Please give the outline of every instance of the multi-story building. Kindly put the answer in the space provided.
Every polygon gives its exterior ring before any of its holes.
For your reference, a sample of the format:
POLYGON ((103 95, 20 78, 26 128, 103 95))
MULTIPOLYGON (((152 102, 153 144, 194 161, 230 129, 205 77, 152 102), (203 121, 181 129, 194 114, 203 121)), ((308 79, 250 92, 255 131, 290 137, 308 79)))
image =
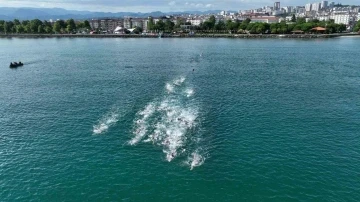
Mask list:
POLYGON ((353 12, 358 13, 360 12, 360 7, 354 7, 353 12))
POLYGON ((274 5, 274 10, 279 10, 280 8, 280 2, 275 2, 274 5))
POLYGON ((305 6, 305 10, 306 12, 310 12, 312 9, 312 4, 308 3, 310 4, 306 4, 305 6))
POLYGON ((143 28, 143 19, 132 19, 132 27, 130 28, 137 28, 135 27, 142 28, 143 28))
POLYGON ((132 18, 125 18, 124 21, 123 25, 125 27, 123 28, 130 29, 132 28, 132 18))
POLYGON ((301 13, 305 13, 306 11, 305 7, 297 7, 296 9, 296 13, 301 14, 301 13))
POLYGON ((326 21, 330 20, 330 16, 319 16, 316 18, 320 21, 326 21))
POLYGON ((280 15, 284 14, 284 11, 282 10, 276 10, 272 12, 272 14, 273 16, 280 15))
POLYGON ((93 19, 89 21, 89 22, 91 29, 93 29, 94 30, 99 28, 100 27, 99 24, 99 20, 97 19, 93 19))
POLYGON ((200 18, 194 18, 190 19, 187 19, 186 22, 190 22, 192 24, 190 25, 197 26, 198 26, 204 21, 200 18))
POLYGON ((313 11, 319 11, 321 8, 321 3, 313 3, 311 9, 313 11))
POLYGON ((273 11, 273 7, 267 6, 263 8, 263 11, 266 13, 271 13, 273 11))
POLYGON ((292 7, 288 6, 286 7, 284 7, 281 9, 285 11, 285 13, 291 13, 292 11, 292 7))
POLYGON ((122 24, 121 20, 117 19, 101 19, 99 23, 100 24, 100 28, 104 30, 105 31, 109 32, 113 32, 116 28, 118 26, 122 26, 122 24))
POLYGON ((148 26, 149 20, 147 19, 143 19, 143 28, 142 26, 143 32, 147 32, 148 30, 148 26))
POLYGON ((275 23, 279 22, 279 18, 278 18, 274 16, 263 16, 261 17, 257 17, 251 18, 251 23, 261 22, 264 23, 275 23))
POLYGON ((89 21, 90 25, 92 29, 101 29, 105 31, 111 32, 118 26, 122 26, 122 20, 118 19, 93 19, 89 21))
POLYGON ((240 13, 243 15, 249 14, 253 12, 250 10, 242 10, 240 13))
POLYGON ((333 14, 329 17, 334 20, 334 23, 338 24, 342 24, 349 25, 352 19, 352 18, 349 13, 331 13, 333 14))
POLYGON ((321 4, 321 9, 323 10, 328 8, 328 1, 322 1, 321 4))

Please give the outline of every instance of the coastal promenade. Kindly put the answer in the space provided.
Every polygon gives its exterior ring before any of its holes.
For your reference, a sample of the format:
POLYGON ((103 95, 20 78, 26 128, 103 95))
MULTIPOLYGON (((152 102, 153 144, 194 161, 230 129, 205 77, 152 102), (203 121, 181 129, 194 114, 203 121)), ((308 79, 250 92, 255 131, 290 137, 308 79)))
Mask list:
MULTIPOLYGON (((198 33, 193 35, 185 34, 163 34, 160 38, 249 38, 247 39, 256 38, 314 38, 333 38, 343 36, 360 36, 360 33, 348 33, 326 34, 220 34, 198 33)), ((11 38, 15 37, 16 38, 159 38, 159 35, 153 35, 149 34, 145 35, 137 34, 0 34, 0 38, 11 38)))

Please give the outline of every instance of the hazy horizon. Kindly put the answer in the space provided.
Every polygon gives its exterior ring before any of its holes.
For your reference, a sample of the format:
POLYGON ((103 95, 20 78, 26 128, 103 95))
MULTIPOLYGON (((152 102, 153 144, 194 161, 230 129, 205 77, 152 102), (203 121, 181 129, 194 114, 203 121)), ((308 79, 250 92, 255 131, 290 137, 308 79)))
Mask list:
MULTIPOLYGON (((180 2, 181 1, 163 0, 154 0, 156 1, 142 0, 137 1, 125 0, 120 2, 113 0, 104 0, 100 2, 95 0, 84 0, 80 1, 72 0, 15 0, 0 0, 0 7, 6 7, 19 8, 23 7, 36 8, 61 8, 69 10, 101 12, 153 12, 157 11, 166 12, 199 11, 214 10, 236 10, 252 9, 267 6, 272 6, 275 1, 265 0, 256 0, 252 1, 248 0, 228 0, 220 2, 213 0, 198 0, 196 1, 192 0, 180 2)), ((297 0, 291 1, 287 0, 285 1, 280 1, 282 6, 302 6, 308 3, 320 2, 321 1, 297 0)), ((343 2, 334 2, 343 4, 358 5, 360 2, 353 0, 348 0, 343 2)))

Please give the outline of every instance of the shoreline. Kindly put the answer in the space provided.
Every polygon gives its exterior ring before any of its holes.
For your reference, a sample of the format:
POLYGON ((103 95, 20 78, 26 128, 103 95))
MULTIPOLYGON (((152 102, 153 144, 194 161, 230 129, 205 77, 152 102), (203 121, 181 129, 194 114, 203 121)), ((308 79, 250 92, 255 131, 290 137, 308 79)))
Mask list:
MULTIPOLYGON (((344 36, 360 36, 360 33, 340 33, 338 34, 206 34, 184 35, 167 35, 165 34, 160 37, 163 38, 241 38, 246 39, 267 38, 284 38, 305 39, 328 38, 334 38, 344 36)), ((124 34, 0 34, 0 38, 159 38, 159 35, 146 35, 124 34)))

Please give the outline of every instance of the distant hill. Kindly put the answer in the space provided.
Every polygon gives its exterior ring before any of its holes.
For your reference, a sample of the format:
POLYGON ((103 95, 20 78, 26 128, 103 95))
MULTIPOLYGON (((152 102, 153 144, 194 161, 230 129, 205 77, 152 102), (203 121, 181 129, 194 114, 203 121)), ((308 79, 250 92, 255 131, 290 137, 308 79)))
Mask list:
POLYGON ((112 12, 98 12, 84 11, 68 10, 60 8, 14 8, 4 7, 0 9, 0 20, 11 20, 15 19, 24 20, 38 19, 42 20, 57 19, 67 19, 71 18, 80 20, 83 19, 99 18, 112 17, 117 17, 119 18, 128 16, 131 17, 146 17, 150 16, 157 17, 167 15, 192 14, 200 14, 215 13, 219 13, 221 10, 198 11, 194 11, 174 12, 165 13, 158 11, 148 13, 124 12, 110 13, 112 12))

